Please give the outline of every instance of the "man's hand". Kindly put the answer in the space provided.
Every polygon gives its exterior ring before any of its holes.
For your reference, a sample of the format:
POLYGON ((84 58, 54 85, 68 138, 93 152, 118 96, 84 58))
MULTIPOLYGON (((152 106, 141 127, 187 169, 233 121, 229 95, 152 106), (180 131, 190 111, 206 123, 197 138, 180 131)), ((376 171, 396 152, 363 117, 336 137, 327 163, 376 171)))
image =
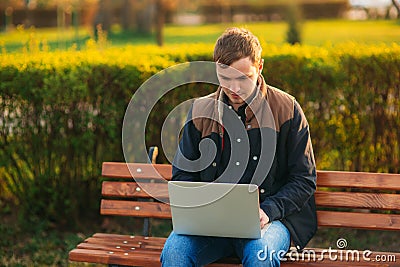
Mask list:
POLYGON ((269 222, 269 218, 264 211, 260 208, 259 207, 260 221, 260 225, 261 229, 269 222))

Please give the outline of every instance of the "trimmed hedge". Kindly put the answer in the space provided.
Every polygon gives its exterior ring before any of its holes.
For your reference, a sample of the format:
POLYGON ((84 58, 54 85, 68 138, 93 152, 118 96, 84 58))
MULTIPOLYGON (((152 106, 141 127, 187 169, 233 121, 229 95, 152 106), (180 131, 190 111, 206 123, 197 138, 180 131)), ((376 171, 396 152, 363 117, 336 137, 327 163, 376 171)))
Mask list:
MULTIPOLYGON (((185 61, 211 60, 213 47, 206 45, 182 45, 163 48, 148 46, 99 49, 93 48, 82 51, 54 52, 35 52, 15 54, 0 54, 0 107, 2 115, 0 119, 0 195, 11 197, 19 204, 21 217, 25 222, 32 223, 42 221, 73 225, 82 217, 98 214, 101 162, 106 161, 123 161, 121 142, 122 122, 126 107, 136 89, 152 75, 165 68, 185 61)), ((352 43, 333 47, 277 46, 264 44, 264 73, 267 83, 280 88, 294 95, 302 106, 309 120, 318 169, 390 172, 398 173, 400 169, 400 46, 396 44, 391 45, 365 46, 352 43)), ((198 84, 184 86, 185 90, 174 90, 161 99, 150 116, 146 135, 147 145, 160 145, 160 125, 173 107, 187 99, 210 93, 216 88, 207 85, 198 84)))

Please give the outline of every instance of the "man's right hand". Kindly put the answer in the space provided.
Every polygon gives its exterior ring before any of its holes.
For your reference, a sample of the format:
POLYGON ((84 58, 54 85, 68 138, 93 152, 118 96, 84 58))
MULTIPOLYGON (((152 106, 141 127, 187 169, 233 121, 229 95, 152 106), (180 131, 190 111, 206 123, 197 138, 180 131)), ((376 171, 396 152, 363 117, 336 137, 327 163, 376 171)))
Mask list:
POLYGON ((260 225, 261 229, 264 228, 265 225, 269 223, 269 218, 264 211, 260 208, 259 207, 260 221, 260 225))

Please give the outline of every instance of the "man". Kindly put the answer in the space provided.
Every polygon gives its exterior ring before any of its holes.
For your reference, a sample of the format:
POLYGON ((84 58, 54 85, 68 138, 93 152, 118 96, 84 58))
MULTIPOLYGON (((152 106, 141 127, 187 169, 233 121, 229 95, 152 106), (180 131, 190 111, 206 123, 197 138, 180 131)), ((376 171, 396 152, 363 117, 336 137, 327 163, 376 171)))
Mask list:
POLYGON ((196 181, 215 181, 247 183, 256 183, 259 187, 260 211, 260 227, 267 229, 260 239, 249 239, 180 235, 172 232, 165 244, 161 257, 162 266, 202 266, 215 261, 223 257, 235 255, 240 258, 244 266, 280 266, 280 259, 289 249, 291 240, 298 250, 303 248, 315 233, 317 227, 314 194, 316 187, 316 171, 308 124, 301 108, 293 97, 266 84, 261 73, 263 68, 262 49, 257 38, 246 29, 232 28, 225 31, 216 42, 214 56, 220 86, 215 93, 194 101, 185 125, 173 166, 173 180, 196 181), (217 150, 210 160, 206 152, 214 149, 202 149, 200 143, 205 140, 217 150), (236 149, 246 137, 248 141, 247 152, 236 149), (192 161, 195 166, 182 168, 183 159, 192 161), (235 174, 241 176, 235 181, 229 181, 239 166, 243 170, 235 174), (204 161, 212 162, 202 169, 196 169, 204 157, 204 161), (247 134, 247 136, 237 136, 239 132, 247 134), (245 163, 241 157, 241 154, 246 155, 245 163), (232 119, 232 112, 237 119, 232 119))

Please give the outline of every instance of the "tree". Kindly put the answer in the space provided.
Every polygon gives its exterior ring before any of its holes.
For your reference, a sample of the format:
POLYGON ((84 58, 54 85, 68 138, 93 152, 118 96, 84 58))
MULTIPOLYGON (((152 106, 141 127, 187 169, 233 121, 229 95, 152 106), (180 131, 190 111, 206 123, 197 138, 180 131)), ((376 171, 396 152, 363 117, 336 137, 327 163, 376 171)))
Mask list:
POLYGON ((286 41, 291 44, 293 45, 298 43, 299 45, 301 42, 301 13, 299 5, 292 1, 292 2, 288 4, 287 16, 288 28, 286 41))

